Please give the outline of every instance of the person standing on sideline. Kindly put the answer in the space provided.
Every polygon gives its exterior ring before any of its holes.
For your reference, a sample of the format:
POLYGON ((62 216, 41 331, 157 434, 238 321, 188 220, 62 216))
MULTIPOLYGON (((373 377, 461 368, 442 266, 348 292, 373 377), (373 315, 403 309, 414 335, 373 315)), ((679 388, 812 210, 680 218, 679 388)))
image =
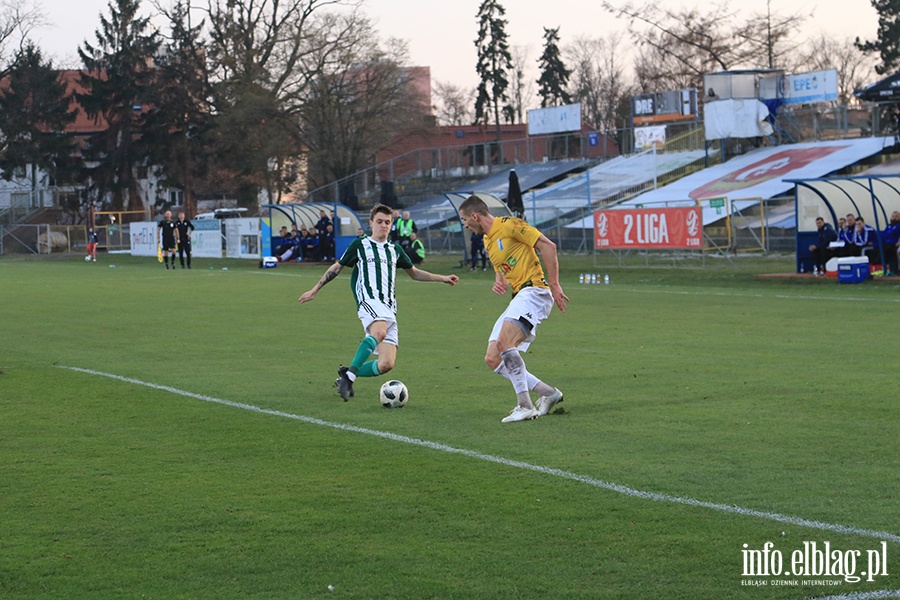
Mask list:
POLYGON ((315 228, 318 233, 319 239, 325 234, 327 230, 327 226, 332 223, 324 210, 319 210, 320 217, 316 224, 315 223, 315 228))
POLYGON ((164 219, 159 222, 158 227, 158 246, 161 247, 167 271, 169 268, 169 258, 171 255, 173 271, 175 267, 175 256, 177 245, 177 231, 175 223, 172 219, 172 214, 169 209, 165 213, 164 219))
POLYGON ((409 254, 412 240, 411 237, 413 233, 417 233, 417 228, 415 223, 411 217, 409 211, 404 211, 402 216, 403 217, 397 220, 397 229, 396 227, 398 241, 403 249, 409 254))
POLYGON ((87 255, 85 259, 87 261, 91 259, 96 263, 96 253, 99 240, 98 234, 93 227, 89 227, 88 233, 87 246, 87 255))
POLYGON ((417 265, 423 263, 426 253, 426 251, 423 242, 418 237, 416 233, 412 233, 410 240, 410 251, 409 256, 413 263, 417 265))
MULTIPOLYGON (((187 259, 187 269, 191 269, 191 233, 195 228, 190 220, 187 219, 183 211, 179 213, 179 217, 175 224, 178 235, 178 239, 177 250, 181 268, 185 269, 185 254, 187 259)), ((173 261, 173 269, 174 267, 174 259, 173 261)))
POLYGON ((885 256, 886 263, 884 271, 884 275, 898 275, 898 246, 900 246, 900 211, 893 211, 888 225, 882 233, 882 250, 885 256))
POLYGON ((521 219, 513 217, 494 217, 482 199, 470 195, 459 208, 459 214, 466 227, 475 233, 484 234, 485 247, 496 273, 492 289, 497 295, 503 295, 511 288, 512 298, 507 308, 496 322, 490 335, 484 362, 498 374, 511 381, 517 397, 517 405, 501 422, 506 423, 528 420, 548 414, 555 404, 563 401, 563 394, 559 389, 545 383, 529 372, 521 355, 535 338, 537 327, 550 315, 554 303, 564 313, 569 299, 561 289, 556 245, 539 231, 521 219), (540 395, 536 405, 531 401, 531 389, 540 395), (541 253, 546 269, 546 277, 537 253, 541 253))
POLYGON ((470 271, 475 271, 478 259, 481 260, 482 271, 486 271, 487 255, 484 244, 483 234, 477 234, 473 232, 470 239, 471 249, 471 264, 470 271))
POLYGON ((370 235, 354 239, 340 259, 333 263, 318 282, 311 289, 300 296, 298 302, 303 303, 312 301, 321 288, 336 278, 344 267, 352 267, 351 284, 359 317, 366 335, 357 347, 354 357, 349 367, 339 366, 336 384, 341 397, 346 401, 354 395, 353 385, 358 377, 374 377, 388 372, 394 367, 399 343, 395 291, 397 267, 403 269, 411 279, 418 281, 442 282, 453 286, 459 281, 457 275, 437 275, 417 268, 398 244, 389 241, 392 222, 392 213, 390 207, 378 203, 372 209, 370 215, 370 235), (368 359, 377 347, 377 359, 368 359))
POLYGON ((392 213, 393 220, 390 234, 388 239, 392 242, 398 242, 399 240, 398 225, 400 221, 401 217, 400 211, 395 209, 392 213))

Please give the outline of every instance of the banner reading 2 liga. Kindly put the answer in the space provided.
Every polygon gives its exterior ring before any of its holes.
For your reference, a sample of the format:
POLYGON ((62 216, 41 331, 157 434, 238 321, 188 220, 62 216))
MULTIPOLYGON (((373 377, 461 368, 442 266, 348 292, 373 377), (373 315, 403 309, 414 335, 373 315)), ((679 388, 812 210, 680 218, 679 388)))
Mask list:
POLYGON ((682 208, 668 208, 617 210, 597 210, 594 214, 595 249, 627 249, 631 248, 674 249, 700 249, 702 245, 702 220, 700 207, 686 207, 682 208))

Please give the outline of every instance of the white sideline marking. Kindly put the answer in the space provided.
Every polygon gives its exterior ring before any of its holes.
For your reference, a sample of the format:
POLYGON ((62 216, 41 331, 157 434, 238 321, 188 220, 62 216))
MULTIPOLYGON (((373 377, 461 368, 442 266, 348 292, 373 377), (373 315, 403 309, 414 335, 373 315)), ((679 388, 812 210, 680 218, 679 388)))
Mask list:
POLYGON ((287 418, 307 423, 345 431, 364 434, 431 449, 536 472, 574 481, 598 488, 641 499, 678 504, 710 509, 726 513, 759 518, 788 524, 844 534, 857 535, 900 544, 900 535, 886 532, 828 523, 737 506, 703 501, 695 499, 645 491, 579 474, 455 447, 443 444, 371 429, 294 414, 221 399, 113 374, 76 367, 59 365, 60 368, 121 381, 204 401, 268 415, 287 418))
POLYGON ((868 592, 854 592, 846 594, 837 595, 833 595, 822 597, 811 598, 808 600, 874 600, 900 598, 900 590, 879 590, 868 592))
POLYGON ((692 295, 747 298, 770 298, 788 300, 810 300, 833 301, 862 302, 879 302, 896 303, 900 302, 900 298, 884 297, 856 297, 848 296, 834 297, 822 296, 782 294, 765 294, 753 292, 740 293, 730 292, 719 292, 669 289, 663 288, 646 287, 636 288, 623 286, 616 289, 622 291, 645 294, 650 293, 693 296, 692 295))

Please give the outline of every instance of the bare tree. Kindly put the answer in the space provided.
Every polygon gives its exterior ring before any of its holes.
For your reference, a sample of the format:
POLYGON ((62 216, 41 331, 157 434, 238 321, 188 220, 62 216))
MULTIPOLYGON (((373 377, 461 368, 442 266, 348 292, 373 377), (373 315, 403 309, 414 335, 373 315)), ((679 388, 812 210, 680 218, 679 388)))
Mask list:
POLYGON ((770 0, 766 0, 766 13, 756 13, 742 26, 735 30, 735 34, 746 44, 753 66, 772 69, 783 68, 793 68, 796 64, 798 53, 804 42, 795 34, 807 17, 798 12, 789 14, 772 13, 770 0))
POLYGON ((645 92, 694 87, 702 87, 702 74, 711 72, 741 68, 763 68, 778 64, 790 49, 788 45, 791 35, 802 23, 803 18, 799 16, 778 17, 770 12, 745 20, 738 17, 733 5, 723 4, 714 5, 705 11, 694 8, 668 9, 649 2, 642 5, 625 4, 618 8, 606 0, 602 6, 618 16, 628 20, 628 30, 639 49, 635 69, 640 88, 645 92))
POLYGON ((4 76, 7 72, 14 55, 25 48, 29 35, 34 29, 48 25, 44 12, 37 3, 30 0, 0 0, 0 76, 4 76))
POLYGON ((433 94, 436 101, 435 112, 438 123, 442 125, 458 126, 469 125, 473 119, 473 114, 471 109, 473 105, 474 89, 463 88, 448 82, 434 81, 433 94))
POLYGON ((510 102, 511 112, 514 117, 512 121, 518 123, 524 123, 527 108, 532 102, 534 98, 534 82, 532 78, 527 76, 525 72, 529 54, 527 46, 512 46, 510 53, 513 67, 509 74, 511 94, 510 102))
POLYGON ((604 130, 613 130, 624 125, 628 115, 626 110, 633 86, 628 82, 620 55, 623 33, 614 33, 604 38, 577 37, 564 51, 566 58, 572 69, 570 84, 573 100, 581 103, 583 120, 594 127, 604 130))
POLYGON ((820 70, 833 69, 837 70, 838 96, 838 103, 842 105, 849 104, 853 97, 854 90, 858 89, 869 83, 875 74, 876 58, 870 54, 865 53, 856 46, 852 37, 841 40, 822 35, 811 41, 803 65, 810 70, 820 70))
POLYGON ((236 175, 235 183, 241 190, 241 202, 254 202, 260 189, 265 190, 271 202, 277 198, 286 177, 279 167, 287 164, 286 157, 298 155, 306 142, 300 116, 314 83, 327 69, 339 64, 343 56, 362 40, 361 18, 354 2, 335 0, 206 0, 209 42, 208 46, 218 133, 224 171, 236 175), (352 8, 340 13, 326 11, 340 6, 352 8))
POLYGON ((373 30, 367 25, 359 43, 347 49, 339 63, 320 72, 313 82, 301 113, 305 141, 309 150, 311 184, 316 187, 340 180, 361 171, 372 163, 376 153, 405 132, 423 127, 430 112, 429 95, 418 94, 417 69, 404 67, 407 60, 405 44, 397 40, 380 41, 373 30))

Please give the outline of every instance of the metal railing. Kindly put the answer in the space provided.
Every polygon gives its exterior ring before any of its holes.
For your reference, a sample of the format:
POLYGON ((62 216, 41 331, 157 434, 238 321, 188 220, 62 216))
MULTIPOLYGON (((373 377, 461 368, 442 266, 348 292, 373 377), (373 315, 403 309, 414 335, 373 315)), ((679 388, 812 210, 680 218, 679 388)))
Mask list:
MULTIPOLYGON (((569 158, 597 159, 634 152, 634 127, 594 132, 578 132, 561 135, 540 136, 441 147, 437 146, 415 149, 374 165, 349 176, 309 191, 303 201, 320 201, 371 204, 383 194, 382 182, 390 182, 393 193, 400 197, 427 187, 429 180, 439 186, 455 179, 468 180, 479 179, 518 163, 569 158)), ((742 153, 761 143, 776 144, 897 134, 896 125, 887 115, 888 108, 883 105, 841 106, 822 104, 783 107, 775 119, 775 132, 765 140, 724 140, 717 143, 718 152, 731 156, 742 153)), ((685 122, 667 126, 668 149, 706 149, 702 121, 685 122)))

